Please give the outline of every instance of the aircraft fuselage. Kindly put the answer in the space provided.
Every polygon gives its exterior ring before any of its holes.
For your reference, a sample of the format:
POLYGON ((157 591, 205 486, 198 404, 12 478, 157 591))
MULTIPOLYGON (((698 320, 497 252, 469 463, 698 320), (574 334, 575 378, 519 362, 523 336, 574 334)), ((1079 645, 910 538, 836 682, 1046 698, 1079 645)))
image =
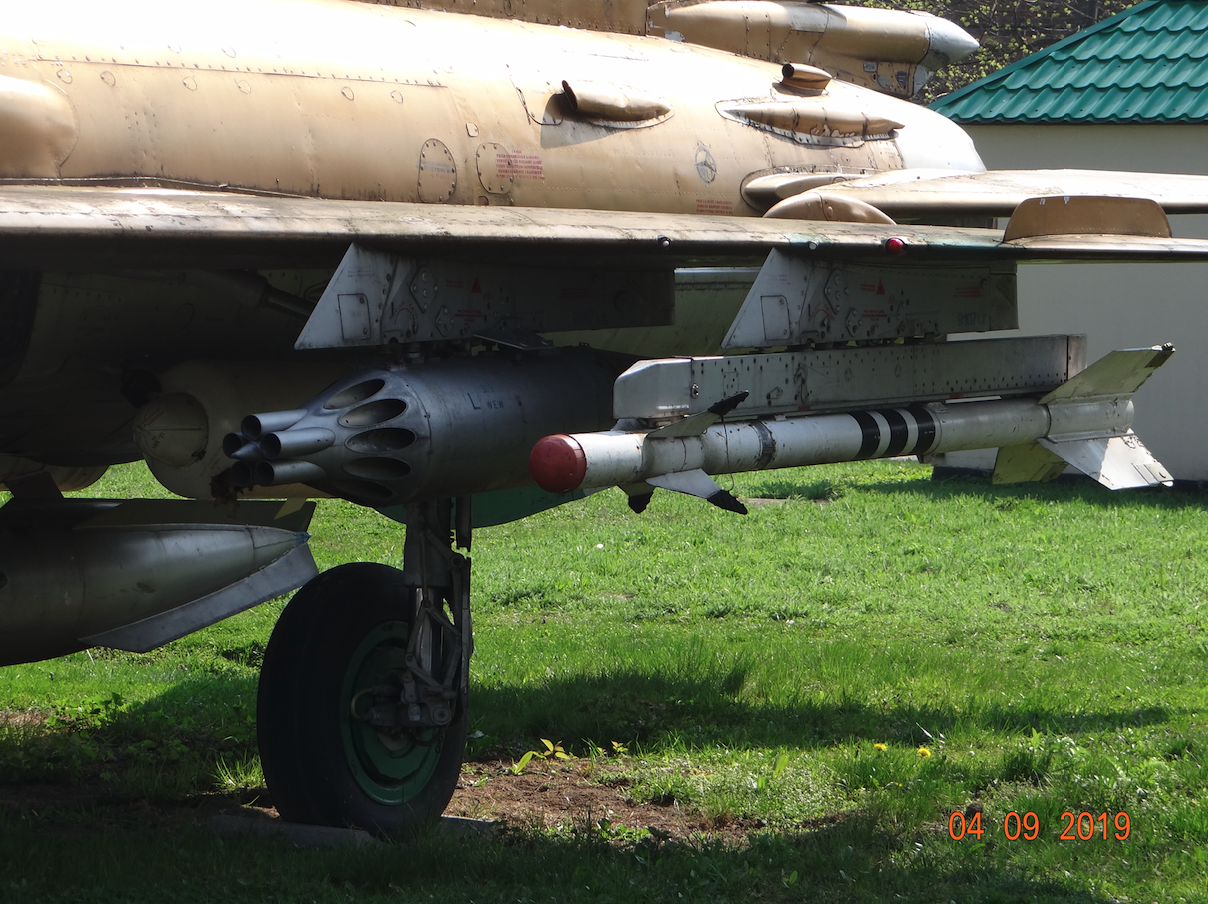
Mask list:
POLYGON ((834 80, 820 92, 782 89, 778 66, 669 40, 599 33, 463 15, 324 0, 219 1, 204 8, 144 1, 123 4, 121 17, 109 6, 79 2, 9 9, 0 30, 0 178, 113 184, 160 184, 355 199, 749 215, 762 213, 745 202, 739 188, 752 175, 782 171, 863 174, 905 167, 982 169, 969 138, 947 120, 914 105, 834 80), (572 109, 566 86, 580 96, 602 89, 622 105, 594 111, 572 109))

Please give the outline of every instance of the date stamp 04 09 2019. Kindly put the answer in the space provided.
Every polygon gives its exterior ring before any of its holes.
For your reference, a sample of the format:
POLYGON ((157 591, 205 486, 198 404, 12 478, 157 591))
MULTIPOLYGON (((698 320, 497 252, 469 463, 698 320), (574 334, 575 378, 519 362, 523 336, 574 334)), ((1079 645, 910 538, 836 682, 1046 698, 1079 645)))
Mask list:
MULTIPOLYGON (((1067 811, 1062 813, 1063 830, 1057 839, 1061 841, 1087 841, 1097 838, 1107 840, 1109 836, 1109 814, 1084 812, 1076 814, 1067 811)), ((1012 811, 1006 814, 1003 823, 1003 835, 1008 840, 1034 840, 1039 837, 1041 830, 1040 820, 1036 813, 1030 811, 1022 814, 1012 811)), ((980 842, 987 831, 982 827, 982 812, 956 811, 951 814, 948 821, 950 837, 958 841, 971 836, 980 842)), ((1129 815, 1125 812, 1117 812, 1111 822, 1114 838, 1122 842, 1129 837, 1131 826, 1129 815)))

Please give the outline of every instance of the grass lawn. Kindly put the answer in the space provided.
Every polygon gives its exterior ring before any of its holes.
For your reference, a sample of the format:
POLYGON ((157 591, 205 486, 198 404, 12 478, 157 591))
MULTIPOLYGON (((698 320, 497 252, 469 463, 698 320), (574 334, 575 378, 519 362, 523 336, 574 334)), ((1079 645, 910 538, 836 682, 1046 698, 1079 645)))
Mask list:
MULTIPOLYGON (((658 900, 883 901, 1208 901, 1208 644, 1203 607, 1208 577, 1206 497, 1172 491, 1112 493, 1088 484, 996 487, 975 480, 930 481, 930 468, 896 460, 752 475, 733 481, 737 495, 763 500, 744 518, 662 491, 643 515, 633 515, 617 490, 513 524, 477 531, 473 550, 476 637, 466 786, 508 781, 510 764, 549 738, 573 759, 533 758, 529 770, 565 770, 579 782, 617 788, 629 805, 692 814, 699 831, 678 835, 593 814, 559 821, 511 818, 507 832, 486 840, 433 837, 371 850, 296 850, 281 840, 214 836, 200 817, 216 798, 231 806, 255 798, 262 783, 254 743, 256 668, 282 601, 272 602, 145 656, 99 651, 0 669, 0 901, 610 901, 658 900)), ((324 502, 311 528, 321 568, 353 560, 399 562, 402 528, 346 503, 324 502)), ((153 495, 156 489, 140 465, 110 471, 93 496, 153 495)))

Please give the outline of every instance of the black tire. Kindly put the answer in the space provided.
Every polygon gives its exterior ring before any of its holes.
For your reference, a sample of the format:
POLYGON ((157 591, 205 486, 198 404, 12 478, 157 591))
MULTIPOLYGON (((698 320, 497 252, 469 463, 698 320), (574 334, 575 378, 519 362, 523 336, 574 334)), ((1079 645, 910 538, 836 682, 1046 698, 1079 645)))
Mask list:
POLYGON ((263 769, 273 803, 283 818, 292 822, 359 827, 381 834, 409 834, 439 817, 457 785, 465 745, 467 718, 465 699, 457 700, 451 722, 444 727, 388 736, 350 717, 353 697, 397 662, 412 626, 400 613, 406 608, 402 571, 383 565, 354 562, 322 573, 297 592, 279 619, 264 655, 258 694, 258 738, 263 769))

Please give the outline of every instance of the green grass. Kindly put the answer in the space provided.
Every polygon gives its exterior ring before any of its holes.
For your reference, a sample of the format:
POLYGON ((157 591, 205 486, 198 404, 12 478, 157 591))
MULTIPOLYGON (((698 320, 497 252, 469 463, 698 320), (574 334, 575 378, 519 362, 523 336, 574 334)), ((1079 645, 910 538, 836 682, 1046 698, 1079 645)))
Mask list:
MULTIPOLYGON (((472 673, 472 757, 518 756, 551 737, 579 756, 624 743, 629 753, 618 758, 637 798, 678 802, 718 821, 763 827, 745 844, 666 844, 642 830, 604 841, 598 832, 520 830, 501 840, 471 843, 432 838, 382 852, 297 852, 269 841, 231 843, 190 828, 160 832, 128 814, 141 798, 187 807, 202 791, 253 788, 261 782, 254 750, 255 671, 281 602, 270 603, 145 656, 99 651, 0 670, 0 710, 36 713, 0 727, 0 782, 49 781, 102 789, 107 806, 36 813, 20 804, 0 808, 0 901, 209 900, 632 900, 639 894, 665 900, 1208 901, 1208 743, 1204 598, 1208 517, 1201 496, 1168 491, 1113 494, 1091 485, 998 487, 971 480, 931 482, 927 467, 889 461, 757 475, 734 482, 740 495, 782 499, 741 518, 688 498, 659 493, 644 515, 632 515, 616 490, 515 524, 476 532, 474 550, 476 653, 472 673), (1064 811, 1130 815, 1129 839, 1058 841, 1064 811), (977 802, 986 836, 952 841, 947 817, 977 802), (1038 814, 1039 839, 1008 841, 1001 830, 1008 812, 1038 814)), ((402 530, 376 515, 339 503, 323 503, 311 529, 321 568, 354 560, 398 562, 402 530)), ((94 495, 147 494, 147 477, 133 466, 107 476, 94 495)))

